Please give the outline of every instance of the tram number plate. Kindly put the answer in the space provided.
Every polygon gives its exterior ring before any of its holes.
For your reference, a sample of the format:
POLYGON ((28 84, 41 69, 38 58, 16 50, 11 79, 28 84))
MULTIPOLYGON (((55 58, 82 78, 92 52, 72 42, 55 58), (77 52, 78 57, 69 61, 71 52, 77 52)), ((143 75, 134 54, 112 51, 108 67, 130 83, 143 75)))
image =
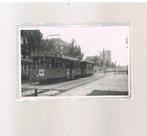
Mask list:
POLYGON ((39 76, 44 76, 44 69, 39 69, 39 76))

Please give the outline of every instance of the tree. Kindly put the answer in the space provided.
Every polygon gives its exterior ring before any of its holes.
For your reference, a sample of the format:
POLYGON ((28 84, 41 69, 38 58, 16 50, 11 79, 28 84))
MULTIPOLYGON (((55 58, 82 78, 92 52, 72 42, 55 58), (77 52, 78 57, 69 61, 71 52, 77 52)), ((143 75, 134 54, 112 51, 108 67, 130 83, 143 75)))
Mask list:
POLYGON ((81 50, 81 47, 78 45, 77 44, 75 40, 76 39, 72 39, 71 43, 67 44, 69 45, 65 47, 63 53, 64 55, 69 56, 75 58, 79 59, 77 60, 82 60, 84 55, 81 50))
POLYGON ((21 52, 24 57, 28 56, 30 57, 33 52, 41 50, 42 48, 41 44, 42 40, 42 33, 38 30, 21 30, 21 52))
POLYGON ((44 52, 45 51, 49 53, 50 54, 55 54, 56 50, 55 39, 45 39, 47 40, 42 40, 41 44, 42 48, 42 50, 40 51, 44 52))
POLYGON ((41 45, 43 50, 41 51, 43 52, 47 52, 47 54, 58 55, 62 55, 65 51, 65 49, 66 51, 69 45, 69 43, 64 41, 59 38, 52 38, 50 39, 43 39, 41 45))
POLYGON ((99 56, 95 55, 95 56, 89 58, 87 57, 86 59, 94 62, 94 66, 95 65, 100 67, 103 66, 103 61, 99 56))
POLYGON ((76 58, 80 60, 82 60, 84 55, 81 50, 80 46, 76 43, 75 39, 72 39, 71 43, 64 41, 63 40, 59 38, 43 39, 43 37, 42 33, 38 30, 21 30, 21 53, 24 58, 29 57, 30 57, 32 53, 39 52, 50 54, 59 55, 57 54, 62 55, 62 54, 64 55, 76 58))

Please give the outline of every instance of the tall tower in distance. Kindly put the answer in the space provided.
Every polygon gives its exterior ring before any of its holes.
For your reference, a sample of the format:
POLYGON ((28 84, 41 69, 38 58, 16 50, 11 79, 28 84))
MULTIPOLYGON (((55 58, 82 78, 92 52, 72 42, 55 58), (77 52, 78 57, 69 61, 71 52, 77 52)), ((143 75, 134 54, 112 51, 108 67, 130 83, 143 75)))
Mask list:
POLYGON ((107 64, 111 64, 111 51, 109 50, 104 50, 104 48, 102 52, 100 52, 100 58, 104 61, 105 65, 107 62, 107 64))

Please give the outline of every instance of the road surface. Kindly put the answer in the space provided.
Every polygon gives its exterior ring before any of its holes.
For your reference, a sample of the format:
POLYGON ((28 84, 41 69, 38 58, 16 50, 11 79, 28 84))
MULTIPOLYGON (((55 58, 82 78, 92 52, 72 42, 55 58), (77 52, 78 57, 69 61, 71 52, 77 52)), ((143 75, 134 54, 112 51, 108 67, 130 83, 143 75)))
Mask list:
POLYGON ((37 85, 22 84, 22 96, 34 96, 34 90, 37 89, 38 95, 39 96, 78 96, 97 95, 127 95, 128 93, 128 76, 127 74, 123 74, 105 73, 107 74, 100 73, 96 73, 92 76, 86 77, 63 82, 62 83, 58 83, 42 85, 41 84, 37 85))

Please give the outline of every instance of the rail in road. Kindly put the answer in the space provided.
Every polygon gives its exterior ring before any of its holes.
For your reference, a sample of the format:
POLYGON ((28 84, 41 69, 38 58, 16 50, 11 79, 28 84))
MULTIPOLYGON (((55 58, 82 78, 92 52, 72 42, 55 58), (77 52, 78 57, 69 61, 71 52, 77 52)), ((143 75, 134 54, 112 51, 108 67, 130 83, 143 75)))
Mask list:
POLYGON ((96 73, 92 76, 86 77, 73 80, 67 81, 60 83, 54 84, 42 85, 38 85, 30 86, 30 85, 22 87, 22 96, 35 96, 36 92, 35 94, 35 89, 36 89, 38 94, 39 94, 50 91, 50 93, 51 91, 50 96, 60 95, 59 94, 72 89, 75 88, 79 87, 86 84, 93 82, 97 80, 99 80, 104 77, 108 76, 112 74, 113 74, 115 73, 110 73, 102 74, 102 73, 100 74, 96 73))

